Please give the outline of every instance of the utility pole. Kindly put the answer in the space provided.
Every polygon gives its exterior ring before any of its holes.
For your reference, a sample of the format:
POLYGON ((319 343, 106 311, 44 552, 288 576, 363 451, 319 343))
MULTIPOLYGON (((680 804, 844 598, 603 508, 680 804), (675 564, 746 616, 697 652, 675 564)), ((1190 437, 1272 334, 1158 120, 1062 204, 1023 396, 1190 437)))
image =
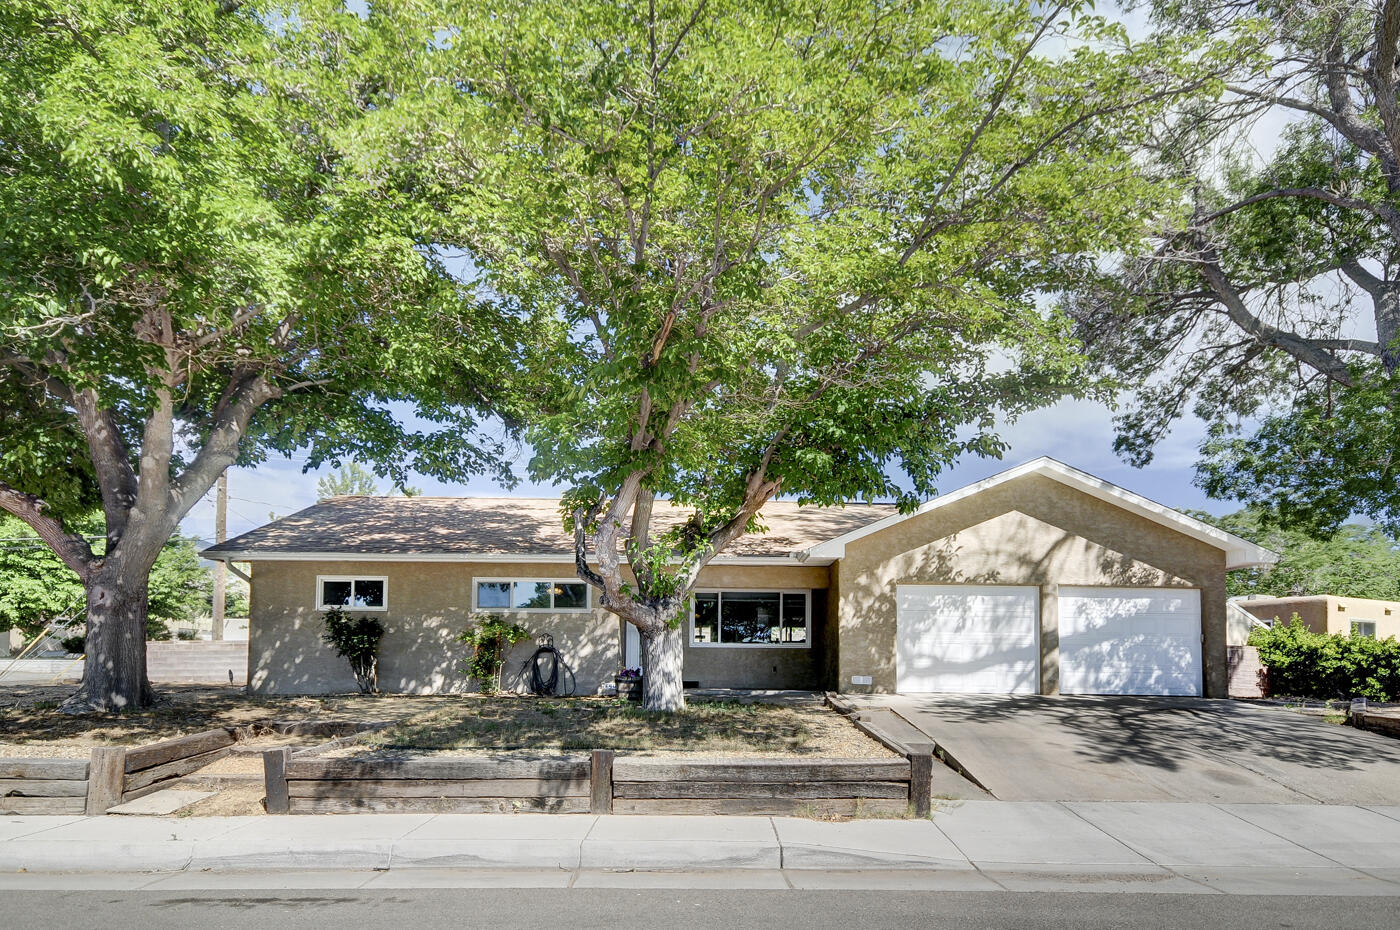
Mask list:
MULTIPOLYGON (((224 637, 227 565, 225 561, 220 560, 215 564, 212 611, 212 626, 211 637, 213 641, 222 641, 224 637)), ((217 484, 215 526, 215 543, 220 544, 226 541, 228 479, 226 471, 219 476, 217 484)))

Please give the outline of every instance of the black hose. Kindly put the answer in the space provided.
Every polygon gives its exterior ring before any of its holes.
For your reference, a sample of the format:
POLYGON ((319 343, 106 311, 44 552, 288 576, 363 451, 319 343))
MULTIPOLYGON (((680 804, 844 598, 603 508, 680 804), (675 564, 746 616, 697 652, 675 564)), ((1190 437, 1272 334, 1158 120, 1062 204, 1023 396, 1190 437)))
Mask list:
POLYGON ((572 696, 576 690, 576 680, 572 671, 557 648, 549 642, 538 647, 521 669, 526 676, 530 693, 542 696, 572 696), (564 690, 560 690, 561 681, 566 683, 564 690), (542 671, 542 665, 547 666, 548 672, 542 671))

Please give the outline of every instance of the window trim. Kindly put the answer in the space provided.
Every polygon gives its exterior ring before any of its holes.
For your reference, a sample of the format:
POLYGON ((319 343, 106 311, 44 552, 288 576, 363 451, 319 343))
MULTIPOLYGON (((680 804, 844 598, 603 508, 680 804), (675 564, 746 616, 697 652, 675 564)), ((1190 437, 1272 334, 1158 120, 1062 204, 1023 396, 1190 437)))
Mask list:
POLYGON ((812 619, 813 589, 787 588, 697 588, 692 593, 688 609, 688 624, 689 628, 687 646, 691 648, 716 649, 810 649, 812 645, 812 619), (754 594, 805 595, 805 641, 798 643, 767 643, 697 642, 695 638, 695 595, 706 594, 718 594, 721 602, 724 593, 739 594, 754 594))
POLYGON ((387 576, 363 575, 356 575, 317 575, 314 598, 317 611, 323 611, 331 607, 340 607, 348 611, 377 612, 388 612, 389 588, 387 576), (323 585, 325 581, 339 582, 348 581, 352 583, 352 599, 354 594, 354 583, 358 581, 377 581, 383 585, 383 606, 377 607, 366 607, 347 605, 330 605, 323 603, 323 585))
POLYGON ((1374 639, 1378 638, 1378 633, 1377 622, 1373 620, 1355 619, 1350 621, 1350 629, 1349 636, 1357 636, 1374 639), (1370 632, 1365 632, 1358 630, 1358 626, 1364 626, 1370 627, 1370 632))
MULTIPOLYGON (((504 612, 526 614, 582 614, 590 612, 594 609, 592 598, 592 586, 578 578, 540 577, 523 577, 473 576, 472 581, 472 608, 474 612, 504 612), (553 606, 546 608, 498 607, 483 607, 479 605, 479 585, 483 583, 509 583, 513 593, 515 583, 544 583, 553 585, 570 584, 582 584, 585 590, 585 604, 581 607, 558 608, 553 606)), ((551 592, 551 604, 554 596, 551 592)))

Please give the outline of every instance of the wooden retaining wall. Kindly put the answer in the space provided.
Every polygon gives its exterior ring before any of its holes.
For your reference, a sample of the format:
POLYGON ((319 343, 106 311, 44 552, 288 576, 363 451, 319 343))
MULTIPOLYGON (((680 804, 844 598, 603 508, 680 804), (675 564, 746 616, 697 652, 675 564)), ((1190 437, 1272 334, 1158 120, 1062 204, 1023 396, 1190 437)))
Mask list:
POLYGON ((86 810, 89 787, 89 760, 78 759, 26 758, 0 758, 0 814, 83 814, 86 810))
POLYGON ((385 760, 298 758, 285 748, 264 752, 267 813, 402 812, 522 812, 656 814, 846 815, 905 814, 927 815, 930 805, 931 753, 889 760, 786 760, 746 759, 685 762, 621 756, 610 750, 596 750, 589 757, 565 756, 543 760, 438 756, 385 760))
POLYGON ((169 783, 199 769, 228 753, 238 738, 237 730, 220 728, 138 747, 94 747, 89 759, 0 759, 0 814, 103 814, 114 806, 167 787, 169 783))

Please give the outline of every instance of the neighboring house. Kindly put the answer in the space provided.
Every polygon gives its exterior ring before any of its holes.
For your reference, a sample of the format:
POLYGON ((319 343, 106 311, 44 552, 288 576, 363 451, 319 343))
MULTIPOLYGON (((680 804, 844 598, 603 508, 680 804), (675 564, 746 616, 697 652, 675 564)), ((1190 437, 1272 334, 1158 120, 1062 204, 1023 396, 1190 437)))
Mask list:
POLYGON ((1270 623, 1279 621, 1287 624, 1296 613, 1309 629, 1318 633, 1363 635, 1375 638, 1400 637, 1400 602, 1322 595, 1278 598, 1252 597, 1234 601, 1242 608, 1257 617, 1270 623))
MULTIPOLYGON (((685 625, 684 679, 701 687, 837 689, 847 691, 1199 694, 1225 696, 1227 685, 1225 575, 1229 569, 1272 563, 1276 556, 1254 544, 1051 459, 1042 457, 931 501, 909 515, 884 504, 821 508, 771 501, 760 514, 769 531, 746 536, 704 568, 685 625)), ((596 606, 594 593, 574 576, 572 540, 562 529, 557 501, 513 498, 352 498, 333 498, 209 549, 203 554, 252 564, 249 684, 254 692, 311 693, 353 689, 349 668, 322 642, 319 609, 334 602, 379 615, 386 625, 378 677, 384 690, 415 692, 464 690, 470 685, 458 668, 467 653, 456 637, 477 613, 499 613, 523 623, 536 636, 550 635, 574 671, 580 694, 600 691, 619 667, 639 664, 635 630, 596 606)), ((513 652, 506 671, 516 674, 535 646, 527 642, 513 652)), ((680 520, 684 513, 657 511, 660 519, 680 520)))

